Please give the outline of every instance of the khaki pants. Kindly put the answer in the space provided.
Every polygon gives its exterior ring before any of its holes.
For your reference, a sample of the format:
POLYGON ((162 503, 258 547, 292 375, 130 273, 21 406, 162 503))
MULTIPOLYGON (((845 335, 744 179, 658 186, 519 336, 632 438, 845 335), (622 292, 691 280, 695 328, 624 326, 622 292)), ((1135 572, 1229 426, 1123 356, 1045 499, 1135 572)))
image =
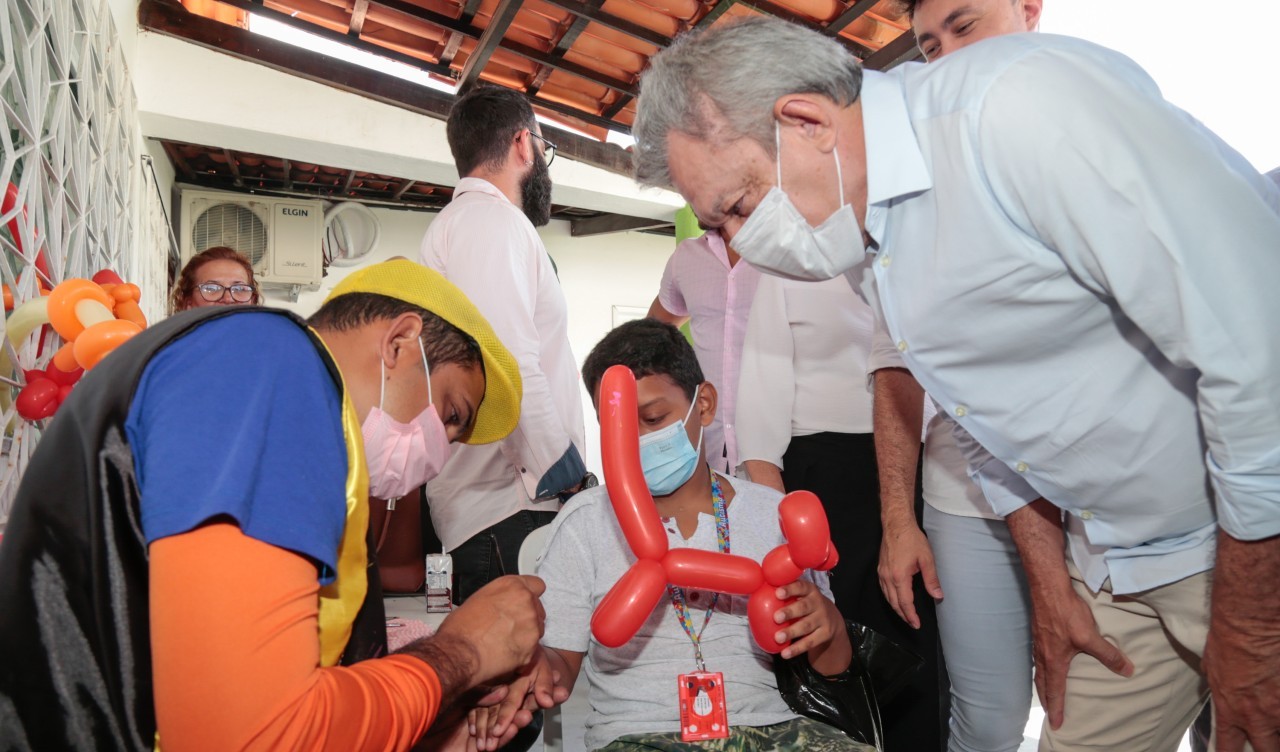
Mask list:
POLYGON ((1063 727, 1053 732, 1045 721, 1039 747, 1040 752, 1112 751, 1117 752, 1174 752, 1209 695, 1200 664, 1208 632, 1211 572, 1202 573, 1159 588, 1122 596, 1112 595, 1109 580, 1098 594, 1090 593, 1075 565, 1067 562, 1076 592, 1089 604, 1101 634, 1120 648, 1134 664, 1135 672, 1130 679, 1114 674, 1093 657, 1080 653, 1071 662, 1068 673, 1063 727))

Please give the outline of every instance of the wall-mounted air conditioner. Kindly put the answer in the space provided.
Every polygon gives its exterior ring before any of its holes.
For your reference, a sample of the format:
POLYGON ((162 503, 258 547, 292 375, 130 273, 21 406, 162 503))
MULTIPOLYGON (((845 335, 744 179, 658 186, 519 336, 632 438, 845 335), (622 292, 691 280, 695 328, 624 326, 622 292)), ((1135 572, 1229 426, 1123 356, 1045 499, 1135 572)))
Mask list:
POLYGON ((183 264, 199 252, 215 246, 229 246, 251 260, 257 280, 262 285, 318 289, 323 275, 322 241, 324 229, 323 203, 317 200, 278 198, 199 189, 179 185, 181 200, 177 222, 183 264))

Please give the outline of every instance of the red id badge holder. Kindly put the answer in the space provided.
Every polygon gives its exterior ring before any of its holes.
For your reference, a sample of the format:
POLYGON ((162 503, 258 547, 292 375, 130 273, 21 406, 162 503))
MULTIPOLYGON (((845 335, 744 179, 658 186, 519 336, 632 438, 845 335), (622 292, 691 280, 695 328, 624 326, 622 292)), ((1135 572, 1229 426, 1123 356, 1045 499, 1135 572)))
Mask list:
POLYGON ((681 741, 690 742, 728 738, 729 734, 723 677, 721 672, 700 672, 678 675, 678 686, 681 735, 681 741))

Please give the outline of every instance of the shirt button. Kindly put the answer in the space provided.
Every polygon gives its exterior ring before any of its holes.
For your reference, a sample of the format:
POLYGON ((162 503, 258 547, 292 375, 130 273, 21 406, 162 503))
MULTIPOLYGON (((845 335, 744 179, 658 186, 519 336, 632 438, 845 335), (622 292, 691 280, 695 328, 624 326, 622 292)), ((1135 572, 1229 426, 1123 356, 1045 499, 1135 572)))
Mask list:
POLYGON ((1029 466, 1024 462, 1018 462, 1015 467, 1016 471, 1020 473, 1025 473, 1029 470, 1029 466))
POLYGON ((907 351, 908 347, 907 343, 903 340, 899 340, 897 344, 897 349, 901 352, 907 351))
POLYGON ((1082 520, 1091 520, 1094 516, 1093 512, 1089 510, 1085 510, 1081 512, 1080 516, 1082 520))
POLYGON ((891 262, 891 257, 887 255, 883 255, 880 259, 880 265, 883 267, 888 267, 891 262))
POLYGON ((955 417, 962 417, 966 416, 968 411, 967 406, 963 405, 959 405, 955 408, 954 413, 955 417))

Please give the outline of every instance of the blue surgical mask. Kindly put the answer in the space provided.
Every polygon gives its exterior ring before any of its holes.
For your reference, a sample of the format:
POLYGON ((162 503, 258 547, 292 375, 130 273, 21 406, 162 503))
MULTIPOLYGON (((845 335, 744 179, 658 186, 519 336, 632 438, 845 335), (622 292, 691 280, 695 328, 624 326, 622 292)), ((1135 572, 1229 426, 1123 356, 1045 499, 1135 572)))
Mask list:
POLYGON ((693 413, 700 390, 699 386, 689 410, 684 419, 673 423, 659 430, 639 437, 640 457, 643 471, 650 493, 655 496, 665 496, 671 494, 691 478, 698 464, 702 435, 700 426, 697 449, 690 443, 686 429, 687 422, 693 413))

